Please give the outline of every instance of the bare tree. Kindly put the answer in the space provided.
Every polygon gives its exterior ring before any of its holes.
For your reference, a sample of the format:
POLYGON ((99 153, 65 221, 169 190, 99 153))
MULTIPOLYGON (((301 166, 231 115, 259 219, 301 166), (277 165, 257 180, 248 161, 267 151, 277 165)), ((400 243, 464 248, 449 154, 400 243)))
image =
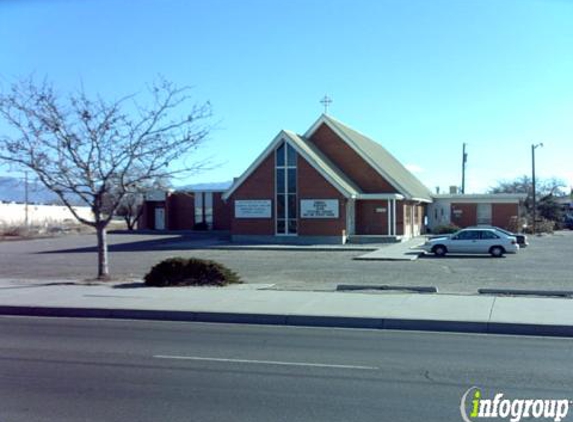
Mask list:
MULTIPOLYGON (((539 199, 536 205, 540 215, 548 220, 559 221, 562 219, 561 207, 555 198, 566 196, 566 190, 567 184, 563 180, 556 178, 549 178, 547 179, 540 179, 536 181, 536 191, 539 199)), ((498 182, 497 185, 489 189, 489 193, 520 193, 528 195, 524 203, 528 213, 532 213, 533 204, 532 197, 533 184, 529 176, 524 175, 512 180, 503 180, 498 182)))
MULTIPOLYGON (((143 213, 145 198, 145 194, 152 190, 161 190, 163 191, 168 190, 171 184, 169 180, 157 179, 151 184, 148 183, 135 185, 130 192, 123 193, 123 197, 115 210, 115 216, 122 217, 130 231, 134 230, 143 213)), ((109 196, 106 196, 104 209, 106 213, 111 213, 110 207, 113 206, 115 197, 122 194, 121 187, 111 189, 109 196)))
POLYGON ((116 215, 123 217, 129 231, 134 230, 136 225, 140 219, 143 213, 144 195, 143 193, 130 193, 125 195, 123 199, 120 203, 116 211, 116 215))
POLYGON ((14 129, 10 135, 0 136, 0 160, 31 170, 46 187, 55 193, 81 223, 94 227, 97 234, 98 268, 97 278, 109 279, 106 227, 125 196, 137 192, 138 187, 179 173, 197 171, 204 167, 205 163, 188 163, 185 158, 205 140, 211 128, 209 121, 211 110, 209 103, 190 105, 189 87, 177 87, 163 78, 149 87, 151 101, 149 107, 139 104, 134 95, 110 102, 99 97, 89 98, 83 90, 66 96, 58 95, 49 82, 37 83, 31 78, 13 83, 6 92, 0 93, 0 116, 14 129), (93 219, 86 219, 76 213, 71 204, 79 200, 90 207, 93 213, 93 219))
MULTIPOLYGON (((532 181, 530 177, 526 175, 524 175, 511 180, 502 180, 497 182, 496 186, 490 188, 488 193, 520 193, 531 194, 532 190, 532 181)), ((556 178, 550 178, 546 179, 538 179, 536 182, 536 190, 540 195, 545 196, 549 195, 554 196, 562 196, 566 194, 565 189, 567 185, 564 180, 556 178)))

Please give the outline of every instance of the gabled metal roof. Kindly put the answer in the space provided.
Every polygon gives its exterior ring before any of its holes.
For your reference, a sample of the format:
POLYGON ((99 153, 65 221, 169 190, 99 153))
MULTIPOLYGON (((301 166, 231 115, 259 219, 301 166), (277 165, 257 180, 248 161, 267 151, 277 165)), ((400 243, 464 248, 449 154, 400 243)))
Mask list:
POLYGON ((356 197, 361 191, 359 187, 352 181, 331 161, 311 142, 293 132, 288 131, 284 131, 289 137, 298 152, 321 174, 332 184, 342 189, 347 197, 356 197))
POLYGON ((267 147, 249 167, 233 184, 221 197, 226 201, 235 191, 260 165, 278 147, 281 142, 286 142, 290 145, 314 168, 345 197, 354 198, 361 192, 357 186, 339 169, 312 144, 302 137, 290 131, 282 130, 267 147))
POLYGON ((402 194, 408 199, 419 200, 426 202, 432 202, 432 195, 430 190, 381 145, 335 119, 327 115, 323 114, 305 134, 305 138, 310 138, 315 131, 324 123, 329 127, 374 169, 402 194))
POLYGON ((243 174, 229 189, 222 197, 226 200, 242 184, 277 147, 282 142, 288 142, 312 166, 327 180, 347 198, 358 198, 365 193, 339 168, 314 145, 309 139, 312 135, 323 123, 328 125, 336 134, 354 150, 373 168, 393 186, 406 199, 432 202, 432 194, 422 183, 382 146, 365 136, 329 116, 323 114, 307 132, 303 137, 291 131, 282 130, 243 174))

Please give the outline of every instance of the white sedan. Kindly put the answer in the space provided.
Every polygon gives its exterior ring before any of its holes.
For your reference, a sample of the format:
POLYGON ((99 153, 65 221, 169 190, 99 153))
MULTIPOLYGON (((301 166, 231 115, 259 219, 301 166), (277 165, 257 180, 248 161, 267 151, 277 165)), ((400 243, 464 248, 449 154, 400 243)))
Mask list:
POLYGON ((425 242, 420 248, 427 252, 433 253, 437 256, 443 256, 448 253, 459 254, 490 254, 495 257, 500 257, 507 253, 518 253, 519 247, 516 238, 492 229, 483 229, 473 228, 471 229, 464 229, 452 234, 433 238, 425 242))

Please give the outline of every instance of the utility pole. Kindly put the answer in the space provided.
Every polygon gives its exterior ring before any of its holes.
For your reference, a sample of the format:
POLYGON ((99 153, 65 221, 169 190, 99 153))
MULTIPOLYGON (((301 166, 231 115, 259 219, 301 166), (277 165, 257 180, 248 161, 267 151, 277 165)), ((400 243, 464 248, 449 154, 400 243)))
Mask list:
POLYGON ((462 174, 461 193, 464 194, 465 194, 465 171, 467 159, 466 147, 466 143, 463 143, 463 149, 462 168, 462 174))
POLYGON ((25 226, 28 227, 29 223, 29 209, 28 204, 29 200, 28 183, 28 173, 29 172, 25 171, 25 226))
POLYGON ((532 220, 533 230, 533 234, 537 234, 536 223, 536 189, 535 166, 535 149, 539 147, 543 147, 543 143, 540 143, 531 145, 532 163, 532 214, 533 222, 532 220))

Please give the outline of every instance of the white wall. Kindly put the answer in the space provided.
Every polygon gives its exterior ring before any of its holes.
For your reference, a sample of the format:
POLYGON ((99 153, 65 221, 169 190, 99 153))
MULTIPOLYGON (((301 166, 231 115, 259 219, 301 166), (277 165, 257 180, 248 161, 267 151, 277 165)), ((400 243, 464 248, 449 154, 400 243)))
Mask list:
MULTIPOLYGON (((77 220, 68 208, 64 206, 48 205, 28 205, 28 214, 29 224, 40 225, 47 223, 59 223, 65 220, 72 220, 75 224, 77 220)), ((25 223, 25 204, 0 203, 0 225, 20 225, 25 223)), ((91 211, 89 207, 74 207, 74 210, 83 218, 93 220, 91 211)))
POLYGON ((435 200, 430 204, 429 204, 427 209, 428 223, 428 229, 433 230, 437 227, 450 224, 451 220, 450 209, 451 211, 451 201, 445 200, 435 200))

